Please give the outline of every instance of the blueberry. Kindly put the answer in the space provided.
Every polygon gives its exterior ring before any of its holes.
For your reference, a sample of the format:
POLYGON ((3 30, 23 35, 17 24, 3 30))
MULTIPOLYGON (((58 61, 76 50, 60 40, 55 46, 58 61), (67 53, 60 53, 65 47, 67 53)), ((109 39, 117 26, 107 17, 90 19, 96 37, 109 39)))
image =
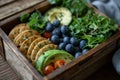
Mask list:
POLYGON ((54 28, 52 24, 48 22, 46 26, 45 30, 49 32, 52 32, 54 28))
POLYGON ((58 47, 59 47, 60 50, 65 50, 66 43, 60 43, 58 47))
POLYGON ((61 33, 60 28, 61 27, 56 28, 52 31, 52 35, 59 35, 60 37, 61 33))
POLYGON ((55 20, 53 23, 54 26, 57 27, 60 25, 60 21, 59 20, 55 20))
POLYGON ((82 54, 84 54, 90 49, 83 49, 82 52, 82 54))
POLYGON ((83 54, 80 52, 76 52, 75 54, 75 58, 77 58, 83 54))
POLYGON ((68 35, 69 31, 68 27, 64 25, 62 27, 61 25, 61 30, 62 34, 68 35))
POLYGON ((60 42, 63 42, 63 38, 60 38, 60 42))
POLYGON ((81 49, 84 48, 87 42, 86 40, 81 40, 79 44, 79 46, 81 49))
POLYGON ((80 52, 81 50, 79 47, 75 47, 75 52, 80 52))
POLYGON ((78 46, 79 44, 79 42, 77 38, 73 37, 70 38, 70 43, 74 45, 74 46, 78 46))
POLYGON ((52 35, 51 40, 53 43, 58 44, 59 44, 60 40, 58 35, 52 35))
POLYGON ((70 37, 64 37, 63 40, 64 43, 70 43, 70 37))
POLYGON ((64 37, 68 37, 68 35, 62 34, 63 39, 64 37))
POLYGON ((67 44, 65 48, 66 51, 72 54, 74 54, 74 46, 71 44, 67 44))

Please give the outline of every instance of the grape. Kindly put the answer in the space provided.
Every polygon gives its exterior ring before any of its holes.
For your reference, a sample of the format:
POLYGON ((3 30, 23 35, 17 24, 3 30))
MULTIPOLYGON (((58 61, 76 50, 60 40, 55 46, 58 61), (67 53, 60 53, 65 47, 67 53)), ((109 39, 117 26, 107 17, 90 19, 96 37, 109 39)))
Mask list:
POLYGON ((77 38, 73 37, 70 38, 70 43, 74 45, 74 46, 78 46, 79 44, 79 40, 78 42, 77 38))
POLYGON ((52 24, 48 22, 46 26, 45 30, 49 32, 52 32, 54 28, 52 24))
POLYGON ((58 44, 59 44, 60 40, 58 35, 52 35, 51 40, 53 43, 58 44))

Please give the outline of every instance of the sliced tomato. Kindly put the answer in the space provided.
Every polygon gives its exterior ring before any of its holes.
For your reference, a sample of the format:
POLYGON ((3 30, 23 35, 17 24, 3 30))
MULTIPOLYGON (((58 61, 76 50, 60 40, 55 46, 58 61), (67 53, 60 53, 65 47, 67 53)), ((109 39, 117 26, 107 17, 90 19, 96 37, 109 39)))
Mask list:
POLYGON ((63 60, 57 60, 54 64, 54 68, 57 69, 55 68, 60 68, 67 63, 63 60))
POLYGON ((47 32, 46 31, 41 35, 46 38, 51 38, 52 34, 53 33, 47 32))
POLYGON ((47 76, 49 74, 55 70, 53 66, 52 65, 48 65, 44 68, 44 72, 47 76))

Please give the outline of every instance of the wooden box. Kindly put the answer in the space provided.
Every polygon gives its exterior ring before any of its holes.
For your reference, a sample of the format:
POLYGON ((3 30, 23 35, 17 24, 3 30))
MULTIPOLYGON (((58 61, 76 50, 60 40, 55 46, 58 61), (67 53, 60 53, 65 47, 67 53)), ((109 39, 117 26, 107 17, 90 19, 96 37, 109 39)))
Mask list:
MULTIPOLYGON (((31 6, 24 6, 24 8, 16 8, 16 13, 12 7, 11 10, 12 12, 12 8, 14 12, 8 15, 0 15, 1 16, 0 21, 0 33, 1 41, 0 46, 1 52, 2 50, 4 54, 1 55, 5 58, 5 59, 11 66, 16 72, 21 80, 82 80, 88 77, 89 76, 101 67, 107 63, 111 61, 111 58, 114 52, 119 48, 120 44, 119 40, 120 38, 120 31, 116 32, 116 34, 115 34, 110 38, 96 47, 90 50, 85 54, 78 58, 73 60, 72 62, 66 65, 61 68, 56 70, 50 74, 44 77, 39 74, 39 73, 29 62, 18 49, 11 40, 7 36, 10 31, 16 24, 20 23, 19 20, 19 16, 24 13, 26 12, 30 12, 29 13, 37 9, 43 12, 50 8, 51 7, 47 1, 45 0, 35 0, 35 2, 38 1, 36 5, 34 2, 34 6, 31 2, 31 6)), ((13 0, 8 0, 13 2, 17 2, 13 0)), ((25 2, 28 0, 20 0, 25 2)), ((4 6, 4 3, 0 5, 0 6, 4 6)), ((18 3, 14 4, 12 5, 17 5, 18 3)), ((27 1, 31 1, 33 0, 29 0, 27 1)), ((19 2, 20 4, 20 1, 18 0, 19 2)), ((8 2, 7 4, 9 4, 8 2)))

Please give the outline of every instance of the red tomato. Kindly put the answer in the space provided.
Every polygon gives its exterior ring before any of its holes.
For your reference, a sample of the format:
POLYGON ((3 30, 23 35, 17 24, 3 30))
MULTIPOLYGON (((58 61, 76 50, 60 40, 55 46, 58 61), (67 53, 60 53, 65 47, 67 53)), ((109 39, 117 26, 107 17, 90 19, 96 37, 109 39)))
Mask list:
POLYGON ((47 76, 49 74, 55 70, 53 66, 52 65, 48 65, 44 68, 44 72, 47 76))
POLYGON ((60 68, 67 63, 63 60, 57 60, 54 64, 54 68, 57 69, 55 68, 60 68))
POLYGON ((47 38, 51 38, 52 34, 50 32, 46 32, 46 30, 43 34, 42 33, 43 37, 47 38))

